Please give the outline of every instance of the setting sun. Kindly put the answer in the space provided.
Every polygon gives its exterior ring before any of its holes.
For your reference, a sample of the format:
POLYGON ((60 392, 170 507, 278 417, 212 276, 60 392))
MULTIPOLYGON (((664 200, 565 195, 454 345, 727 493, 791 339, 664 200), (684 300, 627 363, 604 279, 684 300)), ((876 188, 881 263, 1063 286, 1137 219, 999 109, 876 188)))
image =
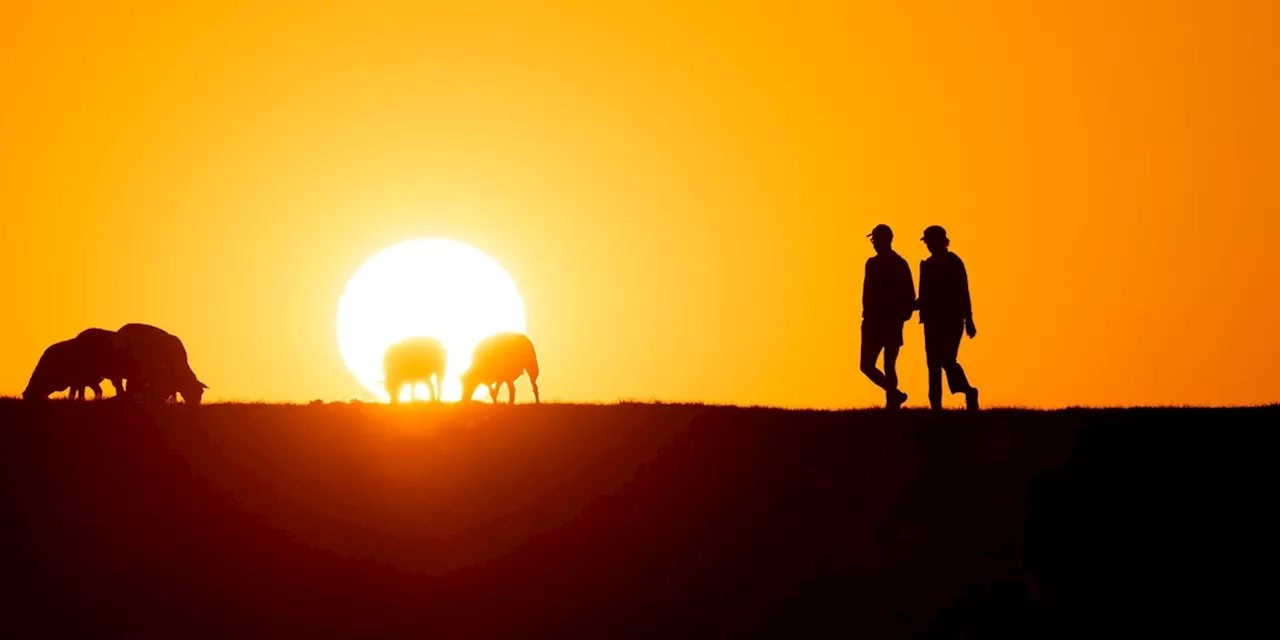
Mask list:
MULTIPOLYGON (((458 377, 469 365, 473 347, 484 337, 500 331, 524 332, 526 320, 523 301, 510 275, 495 259, 468 245, 447 239, 433 238, 407 241, 386 249, 366 261, 349 281, 339 301, 337 324, 339 346, 344 362, 361 384, 382 402, 390 399, 383 385, 382 357, 388 347, 401 339, 418 335, 439 338, 448 351, 448 365, 441 395, 443 400, 460 400, 461 386, 458 377)), ((408 386, 401 393, 402 400, 410 397, 408 386)), ((418 397, 425 397, 425 388, 419 385, 418 397)))

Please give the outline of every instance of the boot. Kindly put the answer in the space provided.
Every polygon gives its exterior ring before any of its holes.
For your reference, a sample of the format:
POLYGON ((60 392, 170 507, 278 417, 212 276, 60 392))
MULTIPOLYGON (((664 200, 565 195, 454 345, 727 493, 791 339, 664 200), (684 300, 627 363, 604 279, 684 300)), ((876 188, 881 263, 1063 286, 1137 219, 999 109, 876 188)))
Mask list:
POLYGON ((971 411, 979 411, 979 392, 977 388, 971 387, 965 392, 967 409, 971 411))
POLYGON ((895 410, 900 409, 902 405, 908 398, 907 394, 896 389, 886 390, 886 408, 890 410, 895 410))

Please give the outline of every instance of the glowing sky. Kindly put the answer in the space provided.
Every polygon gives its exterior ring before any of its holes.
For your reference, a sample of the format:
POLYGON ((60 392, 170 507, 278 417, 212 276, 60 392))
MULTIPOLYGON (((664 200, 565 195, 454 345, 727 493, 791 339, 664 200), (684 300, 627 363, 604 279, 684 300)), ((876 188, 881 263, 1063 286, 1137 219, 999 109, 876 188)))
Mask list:
MULTIPOLYGON (((1280 4, 1272 2, 1109 1, 872 3, 868 2, 418 2, 7 3, 0 11, 0 268, 7 277, 0 331, 0 394, 18 395, 44 347, 88 327, 150 322, 182 337, 210 399, 306 401, 370 396, 342 363, 335 327, 338 296, 361 264, 384 247, 416 237, 453 237, 495 257, 517 282, 540 359, 544 400, 603 401, 630 398, 827 407, 879 403, 882 394, 856 371, 862 266, 872 250, 864 236, 880 221, 895 227, 899 252, 918 270, 921 229, 942 223, 968 266, 980 335, 961 346, 961 358, 987 404, 1243 404, 1280 400, 1274 369, 1280 352, 1280 271, 1273 246, 1280 227, 1280 4)), ((922 336, 913 322, 899 363, 901 383, 916 405, 926 400, 922 336)))

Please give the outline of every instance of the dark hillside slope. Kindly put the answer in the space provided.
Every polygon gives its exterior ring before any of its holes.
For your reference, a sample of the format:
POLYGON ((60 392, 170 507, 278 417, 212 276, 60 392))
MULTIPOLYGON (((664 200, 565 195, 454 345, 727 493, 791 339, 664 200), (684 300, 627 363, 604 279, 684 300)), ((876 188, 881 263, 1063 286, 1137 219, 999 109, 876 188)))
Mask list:
POLYGON ((5 515, 4 623, 10 632, 113 632, 129 635, 315 635, 477 637, 843 637, 1075 636, 1106 631, 1226 629, 1260 619, 1269 592, 1255 576, 1274 537, 1269 521, 1277 470, 1269 463, 1278 409, 930 413, 812 412, 654 405, 514 407, 239 406, 175 407, 154 413, 124 404, 0 402, 0 507, 5 515))

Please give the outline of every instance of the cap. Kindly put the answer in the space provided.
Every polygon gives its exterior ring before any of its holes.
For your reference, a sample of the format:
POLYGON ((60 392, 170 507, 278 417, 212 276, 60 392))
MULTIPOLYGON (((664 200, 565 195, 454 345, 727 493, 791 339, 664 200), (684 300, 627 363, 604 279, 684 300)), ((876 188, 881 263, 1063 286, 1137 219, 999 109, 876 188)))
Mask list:
POLYGON ((893 233, 890 227, 885 224, 878 224, 867 237, 873 237, 886 236, 890 238, 893 238, 893 233))
POLYGON ((927 241, 931 239, 947 239, 946 230, 942 227, 937 225, 932 225, 925 229, 921 238, 922 241, 927 241))

